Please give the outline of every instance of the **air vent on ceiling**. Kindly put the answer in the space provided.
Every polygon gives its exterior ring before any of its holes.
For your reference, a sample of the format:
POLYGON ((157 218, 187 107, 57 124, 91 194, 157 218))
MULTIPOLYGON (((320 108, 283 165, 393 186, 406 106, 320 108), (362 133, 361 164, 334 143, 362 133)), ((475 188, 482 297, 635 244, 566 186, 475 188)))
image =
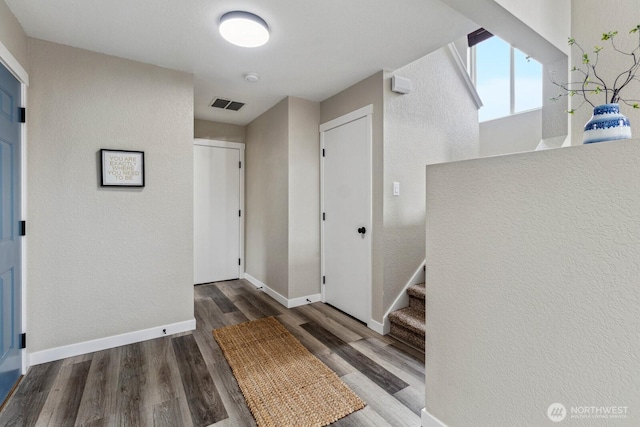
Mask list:
POLYGON ((221 98, 215 98, 210 105, 211 107, 229 110, 234 111, 238 111, 246 104, 241 102, 228 100, 221 98))

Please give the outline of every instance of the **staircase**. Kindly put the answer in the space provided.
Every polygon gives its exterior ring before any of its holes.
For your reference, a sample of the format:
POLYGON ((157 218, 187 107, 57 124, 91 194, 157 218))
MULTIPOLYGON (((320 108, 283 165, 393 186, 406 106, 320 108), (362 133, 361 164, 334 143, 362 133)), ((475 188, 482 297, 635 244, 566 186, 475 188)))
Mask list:
POLYGON ((390 335, 397 339, 406 343, 416 348, 424 351, 425 347, 425 284, 412 285, 406 290, 409 297, 409 306, 393 312, 389 314, 388 318, 390 322, 390 335))

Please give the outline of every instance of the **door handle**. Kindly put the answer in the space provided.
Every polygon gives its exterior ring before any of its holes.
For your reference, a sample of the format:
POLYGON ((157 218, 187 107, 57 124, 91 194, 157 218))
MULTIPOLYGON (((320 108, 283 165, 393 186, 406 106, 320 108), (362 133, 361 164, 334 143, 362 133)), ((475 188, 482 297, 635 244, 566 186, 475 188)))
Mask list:
POLYGON ((366 228, 364 227, 360 227, 362 228, 358 228, 357 232, 358 230, 358 234, 359 233, 363 235, 366 233, 366 228))

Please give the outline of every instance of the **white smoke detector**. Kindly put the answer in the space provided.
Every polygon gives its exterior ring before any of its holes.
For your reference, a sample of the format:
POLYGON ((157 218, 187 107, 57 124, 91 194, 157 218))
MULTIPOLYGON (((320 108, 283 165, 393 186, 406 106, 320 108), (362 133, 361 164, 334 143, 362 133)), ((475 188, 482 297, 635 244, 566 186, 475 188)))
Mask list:
POLYGON ((249 72, 244 74, 244 78, 247 82, 251 83, 255 83, 259 81, 260 79, 260 75, 259 77, 258 73, 253 72, 249 72))

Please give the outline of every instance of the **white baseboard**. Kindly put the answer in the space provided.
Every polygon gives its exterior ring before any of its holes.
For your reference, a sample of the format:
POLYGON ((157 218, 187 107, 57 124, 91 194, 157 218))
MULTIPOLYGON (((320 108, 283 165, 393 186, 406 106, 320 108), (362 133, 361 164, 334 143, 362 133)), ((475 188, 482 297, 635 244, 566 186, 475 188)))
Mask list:
POLYGON ((425 407, 421 411, 421 421, 422 427, 448 427, 444 423, 428 412, 427 412, 425 407))
POLYGON ((287 307, 288 303, 288 299, 277 292, 270 288, 259 280, 249 274, 245 272, 244 278, 252 284, 257 288, 262 290, 271 297, 283 306, 287 307))
POLYGON ((280 294, 276 291, 270 288, 259 280, 245 272, 244 278, 256 287, 260 289, 279 303, 285 307, 292 308, 320 301, 321 297, 321 293, 290 299, 289 299, 280 294))
POLYGON ((369 319, 371 320, 367 323, 367 327, 368 327, 374 331, 381 335, 385 335, 389 333, 390 328, 390 324, 391 323, 387 322, 384 324, 378 322, 372 319, 369 319))
POLYGON ((126 345, 189 331, 196 329, 196 318, 190 320, 127 333, 79 343, 54 348, 30 353, 28 356, 30 366, 36 365, 53 361, 126 345))
POLYGON ((321 294, 320 293, 307 296, 291 299, 288 300, 288 303, 287 308, 292 308, 320 301, 321 299, 321 294))
POLYGON ((383 330, 386 331, 384 334, 388 333, 390 329, 390 322, 388 319, 388 315, 392 312, 408 306, 409 304, 409 297, 406 291, 411 286, 416 284, 423 283, 425 279, 424 267, 426 263, 426 260, 424 260, 411 277, 386 313, 383 318, 383 330))

